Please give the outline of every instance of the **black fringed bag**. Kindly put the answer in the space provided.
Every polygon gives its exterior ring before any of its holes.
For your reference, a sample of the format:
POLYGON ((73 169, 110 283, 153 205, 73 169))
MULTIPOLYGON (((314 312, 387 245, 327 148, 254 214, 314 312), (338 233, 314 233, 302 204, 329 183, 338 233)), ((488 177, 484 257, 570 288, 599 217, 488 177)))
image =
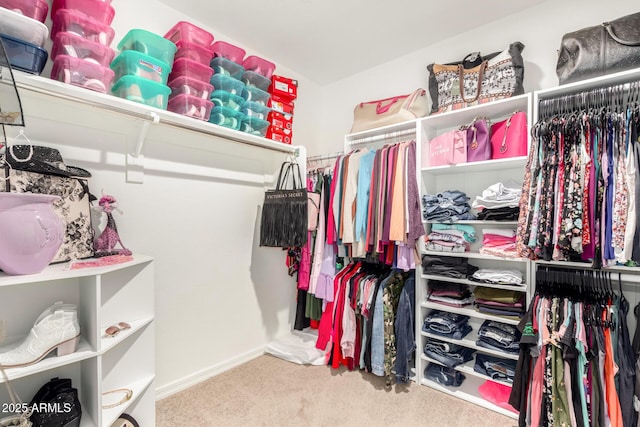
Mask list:
POLYGON ((260 240, 260 246, 285 248, 304 246, 307 242, 308 216, 308 204, 307 191, 303 183, 299 165, 294 162, 286 162, 282 164, 275 190, 266 190, 262 210, 260 240), (289 174, 292 179, 292 188, 288 189, 289 174))

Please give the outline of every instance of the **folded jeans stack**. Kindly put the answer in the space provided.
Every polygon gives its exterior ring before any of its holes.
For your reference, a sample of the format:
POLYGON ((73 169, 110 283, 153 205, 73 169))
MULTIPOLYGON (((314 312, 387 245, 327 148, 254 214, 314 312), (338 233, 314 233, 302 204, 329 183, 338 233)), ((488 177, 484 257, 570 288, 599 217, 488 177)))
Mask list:
POLYGON ((513 384, 517 361, 487 355, 480 353, 476 353, 476 360, 474 366, 474 371, 487 376, 495 380, 513 384))
POLYGON ((442 257, 425 255, 422 259, 423 272, 426 274, 437 275, 445 277, 462 279, 466 279, 472 275, 479 268, 468 263, 468 259, 464 258, 444 256, 442 257))
POLYGON ((423 323, 422 330, 429 333, 458 340, 462 339, 472 331, 472 327, 468 324, 469 316, 437 310, 432 310, 426 316, 423 323))
POLYGON ((460 307, 473 304, 474 300, 469 285, 431 280, 429 282, 429 294, 427 298, 430 301, 449 306, 460 307))
POLYGON ((510 258, 518 258, 519 256, 516 247, 516 229, 483 228, 482 230, 483 234, 483 244, 479 251, 482 254, 510 258))
POLYGON ((441 363, 447 367, 452 368, 472 360, 475 350, 470 348, 430 338, 428 338, 424 348, 424 354, 429 357, 441 363))
POLYGON ((483 220, 506 221, 513 221, 518 219, 519 211, 519 203, 522 191, 522 184, 512 181, 510 181, 504 184, 499 182, 490 186, 482 192, 482 196, 477 196, 473 202, 472 207, 479 210, 478 219, 483 220))
POLYGON ((434 195, 428 194, 422 195, 423 218, 428 221, 441 222, 454 222, 462 220, 475 220, 476 216, 470 212, 471 208, 469 204, 469 198, 464 192, 456 190, 450 190, 434 195))
POLYGON ((483 287, 477 287, 474 291, 475 303, 479 312, 505 316, 520 317, 524 314, 525 308, 525 297, 524 293, 508 290, 483 287))
POLYGON ((522 271, 511 269, 500 270, 496 269, 480 269, 473 273, 473 275, 468 279, 480 283, 507 285, 521 285, 523 281, 522 276, 522 271))
POLYGON ((519 330, 514 326, 491 320, 485 320, 478 331, 478 338, 476 342, 478 346, 494 350, 502 351, 513 354, 518 354, 521 334, 519 330))
POLYGON ((425 370, 424 374, 426 379, 433 381, 445 386, 451 386, 456 387, 460 386, 466 377, 461 373, 452 368, 450 368, 433 363, 430 363, 425 370))

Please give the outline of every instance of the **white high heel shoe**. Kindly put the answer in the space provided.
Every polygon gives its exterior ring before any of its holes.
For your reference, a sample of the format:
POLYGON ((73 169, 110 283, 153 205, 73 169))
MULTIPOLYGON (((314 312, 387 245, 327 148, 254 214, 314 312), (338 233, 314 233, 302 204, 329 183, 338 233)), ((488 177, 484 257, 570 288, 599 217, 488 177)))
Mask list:
POLYGON ((40 361, 52 351, 57 349, 57 355, 62 356, 76 351, 80 337, 80 328, 77 317, 77 312, 74 305, 59 302, 49 307, 41 313, 27 337, 15 348, 0 354, 0 364, 5 368, 21 367, 31 365, 40 361))

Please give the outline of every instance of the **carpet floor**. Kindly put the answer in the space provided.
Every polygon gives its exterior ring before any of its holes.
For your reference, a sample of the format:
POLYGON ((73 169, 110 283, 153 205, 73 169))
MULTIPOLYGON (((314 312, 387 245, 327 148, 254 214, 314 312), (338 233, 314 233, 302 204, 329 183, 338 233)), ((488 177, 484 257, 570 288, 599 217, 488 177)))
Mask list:
POLYGON ((192 426, 378 426, 403 425, 433 427, 511 427, 518 424, 515 420, 427 387, 413 384, 385 387, 383 378, 362 372, 350 372, 345 369, 334 370, 324 366, 304 366, 285 361, 270 355, 263 355, 249 362, 161 400, 156 403, 156 427, 192 426))

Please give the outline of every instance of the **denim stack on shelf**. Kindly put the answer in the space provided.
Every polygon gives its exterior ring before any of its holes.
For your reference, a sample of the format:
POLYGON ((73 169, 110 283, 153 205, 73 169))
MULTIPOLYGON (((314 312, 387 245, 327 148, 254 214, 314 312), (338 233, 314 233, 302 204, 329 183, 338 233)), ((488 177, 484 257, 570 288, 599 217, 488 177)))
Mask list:
POLYGON ((422 261, 423 273, 431 275, 437 275, 445 277, 461 279, 465 279, 474 274, 477 269, 479 268, 468 263, 468 259, 464 258, 445 256, 440 257, 436 256, 424 255, 422 261))
POLYGON ((522 183, 510 182, 504 183, 499 182, 490 186, 482 192, 482 196, 477 196, 473 202, 472 207, 479 210, 478 217, 479 220, 507 221, 517 221, 519 214, 519 205, 522 192, 522 183))
POLYGON ((476 242, 475 230, 473 226, 458 224, 445 224, 437 223, 432 226, 431 231, 427 237, 426 242, 426 249, 432 251, 448 252, 461 253, 469 251, 470 247, 470 243, 476 242))
POLYGON ((472 327, 468 324, 469 316, 437 310, 432 310, 426 315, 422 328, 423 331, 445 337, 458 340, 462 339, 472 331, 472 327))
POLYGON ((525 308, 525 295, 521 292, 509 290, 482 287, 477 287, 474 291, 475 303, 479 312, 505 316, 520 317, 524 314, 525 308))
POLYGON ((474 371, 480 373, 489 377, 496 381, 500 381, 512 384, 514 379, 517 361, 515 360, 505 359, 480 353, 476 353, 476 360, 474 366, 474 371))
POLYGON ((424 349, 424 354, 428 357, 437 361, 450 368, 463 364, 473 359, 473 357, 475 350, 455 344, 449 343, 434 339, 428 337, 424 349))
POLYGON ((428 221, 441 222, 454 222, 462 220, 475 220, 476 216, 470 212, 471 208, 469 204, 469 198, 464 192, 455 190, 445 191, 436 195, 426 194, 422 196, 423 218, 428 221))
POLYGON ((514 269, 479 269, 472 274, 469 280, 481 283, 505 285, 511 285, 518 286, 523 284, 522 272, 514 269))
POLYGON ((429 294, 427 299, 436 303, 454 307, 461 307, 473 304, 474 300, 473 295, 468 285, 455 283, 431 280, 429 282, 429 294))
POLYGON ((426 379, 430 380, 442 385, 456 387, 460 386, 466 377, 462 373, 457 371, 453 368, 450 368, 433 363, 430 363, 427 367, 424 372, 426 379))
POLYGON ((518 354, 521 334, 519 330, 514 326, 491 320, 485 320, 478 331, 478 337, 476 344, 481 347, 513 354, 518 354))

